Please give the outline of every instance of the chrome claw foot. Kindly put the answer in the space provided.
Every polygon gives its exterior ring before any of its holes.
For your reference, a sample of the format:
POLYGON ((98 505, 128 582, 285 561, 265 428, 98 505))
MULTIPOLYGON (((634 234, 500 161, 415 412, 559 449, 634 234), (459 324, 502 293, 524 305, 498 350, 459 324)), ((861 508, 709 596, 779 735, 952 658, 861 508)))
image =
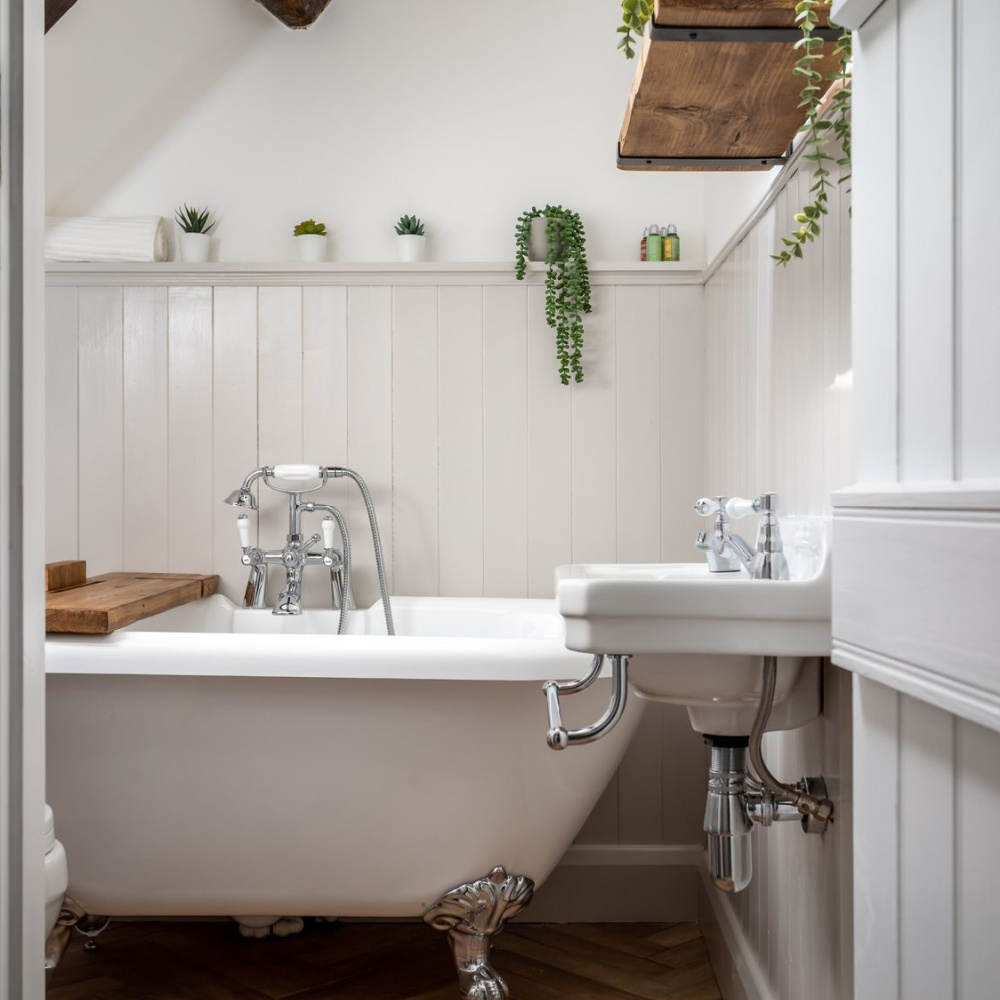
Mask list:
POLYGON ((97 952, 101 947, 96 940, 97 936, 108 928, 110 921, 110 917, 88 914, 78 917, 74 925, 76 930, 87 938, 84 949, 89 952, 97 952))
POLYGON ((497 866, 487 875, 472 882, 460 885, 443 895, 424 915, 425 922, 435 929, 447 932, 458 974, 460 995, 468 1000, 506 1000, 509 994, 507 984, 492 966, 491 957, 494 936, 500 932, 508 920, 528 905, 533 895, 534 882, 525 876, 509 875, 502 866, 497 866))

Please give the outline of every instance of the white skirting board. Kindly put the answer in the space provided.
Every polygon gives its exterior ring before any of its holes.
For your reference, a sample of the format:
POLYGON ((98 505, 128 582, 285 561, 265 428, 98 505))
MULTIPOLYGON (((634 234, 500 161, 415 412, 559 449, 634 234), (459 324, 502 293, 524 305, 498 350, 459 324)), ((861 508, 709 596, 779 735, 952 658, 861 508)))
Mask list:
POLYGON ((698 890, 698 917, 718 984, 725 1000, 777 1000, 777 996, 771 988, 741 925, 734 915, 724 896, 709 883, 706 869, 703 864, 699 869, 698 890))
POLYGON ((703 850, 702 845, 580 845, 571 848, 519 919, 525 922, 685 922, 696 920, 698 915, 698 866, 702 864, 703 850))

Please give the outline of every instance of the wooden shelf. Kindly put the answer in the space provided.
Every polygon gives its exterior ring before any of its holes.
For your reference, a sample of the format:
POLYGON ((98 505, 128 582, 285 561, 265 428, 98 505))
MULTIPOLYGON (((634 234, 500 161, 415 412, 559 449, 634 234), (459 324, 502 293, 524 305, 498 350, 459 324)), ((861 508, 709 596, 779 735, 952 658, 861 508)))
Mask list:
MULTIPOLYGON (((665 41, 656 39, 656 28, 671 29, 682 28, 795 29, 794 0, 657 0, 652 34, 645 39, 619 140, 619 166, 624 169, 769 169, 784 155, 802 123, 803 111, 798 107, 803 80, 792 71, 801 53, 790 41, 665 41), (711 164, 657 164, 662 159, 714 160, 711 164)), ((814 65, 824 75, 837 67, 832 43, 826 43, 823 59, 814 65)))

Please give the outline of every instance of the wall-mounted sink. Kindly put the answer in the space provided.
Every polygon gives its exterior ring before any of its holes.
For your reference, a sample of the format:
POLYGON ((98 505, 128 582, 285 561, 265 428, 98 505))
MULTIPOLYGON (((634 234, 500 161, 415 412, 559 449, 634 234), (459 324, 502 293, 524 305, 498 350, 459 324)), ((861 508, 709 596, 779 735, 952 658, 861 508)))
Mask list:
POLYGON ((830 558, 827 527, 821 519, 789 518, 781 522, 790 573, 789 580, 752 580, 743 572, 711 573, 704 563, 650 564, 577 564, 557 568, 557 606, 566 623, 566 646, 582 652, 630 654, 629 681, 643 697, 687 705, 695 730, 719 734, 748 734, 761 694, 761 656, 779 657, 775 701, 768 729, 794 728, 814 718, 820 710, 818 658, 830 654, 830 558))

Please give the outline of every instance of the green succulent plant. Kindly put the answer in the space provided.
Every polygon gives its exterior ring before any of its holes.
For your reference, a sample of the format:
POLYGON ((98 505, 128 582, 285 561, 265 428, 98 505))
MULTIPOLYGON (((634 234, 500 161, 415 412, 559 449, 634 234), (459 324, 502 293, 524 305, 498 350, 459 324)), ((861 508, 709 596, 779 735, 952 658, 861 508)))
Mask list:
POLYGON ((399 235, 410 235, 421 236, 425 235, 425 231, 424 226, 421 220, 415 216, 403 215, 395 226, 395 232, 399 235))
POLYGON ((294 236, 309 235, 314 235, 327 236, 327 229, 325 223, 320 222, 318 223, 312 219, 307 219, 299 223, 294 227, 293 232, 294 236))
POLYGON ((208 234, 216 227, 219 221, 211 219, 209 208, 198 209, 190 207, 186 203, 181 207, 175 210, 175 217, 183 232, 187 233, 208 234))
POLYGON ((583 381, 582 353, 584 332, 582 314, 591 312, 591 286, 586 254, 584 227, 578 213, 560 206, 547 205, 542 209, 533 207, 518 218, 515 231, 516 256, 515 275, 518 280, 524 280, 526 272, 531 219, 545 217, 547 237, 545 299, 546 323, 556 334, 556 349, 561 384, 568 385, 571 377, 577 384, 583 381))

